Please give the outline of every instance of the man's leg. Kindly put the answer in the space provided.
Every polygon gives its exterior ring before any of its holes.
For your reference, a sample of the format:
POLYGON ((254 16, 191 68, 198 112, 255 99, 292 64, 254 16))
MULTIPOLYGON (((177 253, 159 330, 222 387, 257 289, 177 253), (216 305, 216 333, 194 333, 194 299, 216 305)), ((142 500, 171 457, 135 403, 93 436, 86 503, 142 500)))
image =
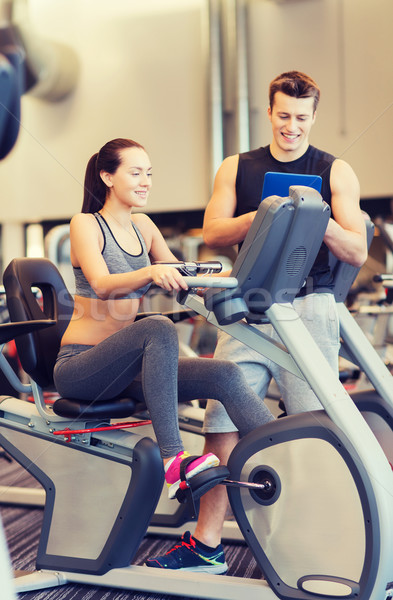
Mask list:
MULTIPOLYGON (((222 531, 228 505, 228 499, 226 487, 218 484, 200 498, 200 506, 197 525, 193 537, 188 531, 184 533, 180 541, 164 555, 151 557, 145 562, 148 567, 199 572, 208 572, 214 574, 224 574, 228 569, 223 548, 220 543, 222 531)), ((238 431, 231 432, 206 434, 205 449, 214 447, 214 453, 219 457, 222 464, 226 464, 232 450, 239 438, 238 431)))
MULTIPOLYGON (((339 323, 334 295, 329 293, 316 293, 295 299, 293 306, 332 368, 338 374, 338 360, 340 344, 339 333, 339 323)), ((323 408, 321 404, 307 382, 298 378, 277 365, 272 365, 273 376, 278 385, 288 414, 294 414, 323 408)), ((273 337, 279 340, 275 331, 273 337)))
MULTIPOLYGON (((271 376, 265 363, 266 359, 246 346, 225 333, 219 332, 217 347, 213 358, 235 361, 240 366, 249 386, 264 400, 271 376)), ((207 404, 203 430, 205 434, 205 449, 209 448, 208 452, 213 452, 220 460, 220 464, 227 464, 229 457, 239 438, 239 434, 227 414, 222 404, 215 400, 209 400, 207 404)), ((220 543, 225 516, 228 508, 228 498, 225 486, 218 485, 201 497, 199 515, 194 537, 214 549, 220 543)))
MULTIPOLYGON (((195 530, 194 537, 211 548, 215 548, 221 543, 221 536, 228 505, 228 499, 226 487, 222 485, 217 485, 201 497, 200 502, 200 507, 197 525, 195 530)), ((213 452, 220 460, 220 464, 227 464, 230 455, 233 449, 238 442, 239 436, 237 432, 229 432, 227 433, 216 433, 206 434, 204 453, 213 452)))

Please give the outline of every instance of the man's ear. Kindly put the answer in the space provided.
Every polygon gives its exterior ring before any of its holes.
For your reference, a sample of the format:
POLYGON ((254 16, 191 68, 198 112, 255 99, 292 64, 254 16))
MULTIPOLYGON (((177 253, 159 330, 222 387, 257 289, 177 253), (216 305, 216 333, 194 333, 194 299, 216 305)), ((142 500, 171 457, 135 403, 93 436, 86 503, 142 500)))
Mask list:
POLYGON ((312 122, 314 123, 316 119, 316 117, 317 111, 314 111, 312 122))
POLYGON ((267 110, 268 117, 271 122, 272 115, 272 111, 270 105, 267 110))
POLYGON ((100 171, 100 176, 105 185, 110 188, 113 184, 112 183, 112 179, 111 174, 103 170, 100 171))

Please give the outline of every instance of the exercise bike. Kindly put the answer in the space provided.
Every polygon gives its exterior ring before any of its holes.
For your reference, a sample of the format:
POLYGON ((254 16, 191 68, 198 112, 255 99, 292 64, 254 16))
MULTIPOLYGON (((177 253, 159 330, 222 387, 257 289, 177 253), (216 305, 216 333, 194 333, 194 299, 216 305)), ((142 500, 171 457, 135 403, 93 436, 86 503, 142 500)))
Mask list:
MULTIPOLYGON (((148 438, 119 429, 107 429, 103 422, 131 415, 136 407, 132 398, 115 399, 105 405, 87 406, 69 399, 58 399, 51 408, 44 405, 42 390, 50 381, 58 336, 65 324, 73 302, 63 289, 56 289, 57 276, 44 259, 18 259, 6 268, 4 279, 10 315, 15 327, 30 327, 35 319, 47 328, 16 338, 22 366, 31 377, 36 406, 11 397, 0 398, 0 444, 39 480, 46 492, 43 527, 37 557, 37 572, 19 578, 16 589, 23 591, 73 582, 207 598, 238 599, 243 592, 250 599, 309 599, 356 598, 360 600, 381 600, 392 577, 390 561, 393 529, 393 474, 383 449, 290 304, 303 283, 319 249, 331 212, 318 193, 308 188, 293 187, 288 198, 273 197, 263 201, 228 280, 198 278, 189 284, 210 289, 202 297, 191 292, 179 294, 180 302, 308 382, 325 409, 288 417, 258 428, 240 441, 228 461, 228 469, 217 473, 215 483, 226 484, 234 516, 266 579, 259 581, 172 572, 129 566, 145 532, 160 496, 163 479, 162 465, 156 444, 148 438), (278 345, 252 326, 254 322, 270 321, 284 343, 278 345), (36 304, 35 314, 29 315, 26 300, 34 286, 42 288, 43 309, 36 304)), ((183 492, 195 498, 211 485, 211 481, 197 481, 183 492)))

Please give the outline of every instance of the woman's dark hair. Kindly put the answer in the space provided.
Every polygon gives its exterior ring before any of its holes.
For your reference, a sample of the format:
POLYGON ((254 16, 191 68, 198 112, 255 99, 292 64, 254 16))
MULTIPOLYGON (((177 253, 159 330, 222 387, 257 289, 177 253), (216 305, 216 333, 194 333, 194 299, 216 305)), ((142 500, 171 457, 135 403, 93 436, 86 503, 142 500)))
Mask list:
POLYGON ((269 90, 269 98, 270 108, 273 109, 274 97, 277 92, 281 92, 289 96, 300 98, 312 97, 314 100, 314 112, 316 111, 320 97, 320 89, 313 79, 304 73, 297 71, 289 71, 278 76, 270 83, 269 90))
POLYGON ((121 163, 121 151, 128 148, 137 148, 145 150, 143 146, 131 139, 117 138, 106 143, 99 151, 91 157, 87 165, 86 169, 84 185, 84 195, 82 209, 81 213, 94 213, 99 211, 104 205, 108 189, 100 176, 100 172, 104 171, 111 174, 115 173, 121 163))

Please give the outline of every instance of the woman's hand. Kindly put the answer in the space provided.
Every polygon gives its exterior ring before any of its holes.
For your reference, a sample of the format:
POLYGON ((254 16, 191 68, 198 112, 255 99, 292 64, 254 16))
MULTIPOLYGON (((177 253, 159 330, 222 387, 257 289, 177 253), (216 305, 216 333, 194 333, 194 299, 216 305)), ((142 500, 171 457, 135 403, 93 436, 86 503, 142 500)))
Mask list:
POLYGON ((151 265, 151 278, 153 283, 162 288, 168 291, 172 291, 173 290, 178 291, 181 289, 187 290, 188 286, 184 278, 176 268, 163 265, 151 265))

